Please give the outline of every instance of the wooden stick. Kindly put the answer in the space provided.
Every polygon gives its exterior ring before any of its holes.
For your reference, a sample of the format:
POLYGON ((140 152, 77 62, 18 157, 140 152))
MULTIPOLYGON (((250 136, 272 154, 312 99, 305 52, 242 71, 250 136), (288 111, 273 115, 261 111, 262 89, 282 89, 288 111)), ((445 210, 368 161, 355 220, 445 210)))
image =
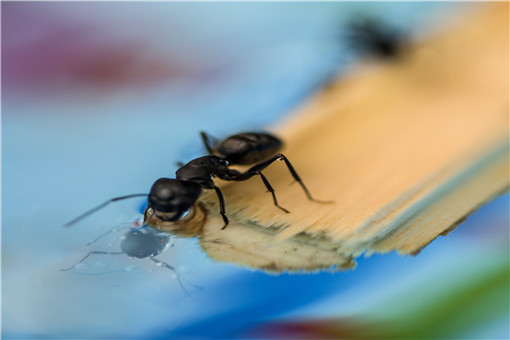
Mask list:
POLYGON ((264 173, 274 188, 280 204, 292 213, 286 214, 274 206, 262 182, 257 177, 245 182, 226 182, 221 184, 227 203, 226 210, 231 222, 226 230, 219 230, 223 226, 215 193, 205 193, 201 199, 209 215, 200 238, 203 249, 213 258, 274 272, 328 269, 334 266, 338 269, 353 268, 355 258, 363 253, 397 251, 402 254, 415 254, 436 237, 449 231, 476 209, 507 189, 509 184, 508 98, 509 94, 508 75, 508 2, 483 6, 449 31, 413 48, 409 56, 399 62, 362 65, 347 78, 342 78, 308 103, 290 120, 282 123, 275 131, 287 143, 283 152, 290 160, 315 198, 334 201, 334 205, 310 202, 298 185, 288 185, 293 180, 283 163, 271 165, 264 173))

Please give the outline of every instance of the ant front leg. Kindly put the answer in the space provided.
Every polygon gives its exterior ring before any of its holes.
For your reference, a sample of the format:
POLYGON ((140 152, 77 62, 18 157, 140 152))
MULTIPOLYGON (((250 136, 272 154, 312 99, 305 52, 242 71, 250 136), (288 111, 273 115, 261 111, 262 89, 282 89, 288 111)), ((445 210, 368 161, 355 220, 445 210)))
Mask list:
POLYGON ((104 237, 108 235, 113 233, 114 232, 118 231, 123 228, 118 226, 117 226, 97 237, 93 240, 87 243, 86 246, 89 246, 95 243, 104 237))
POLYGON ((225 224, 224 225, 221 229, 225 229, 229 223, 229 221, 225 213, 225 202, 224 197, 219 187, 215 186, 214 185, 214 189, 218 197, 219 202, 220 206, 220 214, 222 217, 225 224))
POLYGON ((122 252, 114 252, 96 251, 91 251, 78 262, 72 266, 64 269, 61 269, 61 271, 67 271, 71 270, 83 262, 90 256, 95 254, 106 255, 120 255, 124 253, 122 252))

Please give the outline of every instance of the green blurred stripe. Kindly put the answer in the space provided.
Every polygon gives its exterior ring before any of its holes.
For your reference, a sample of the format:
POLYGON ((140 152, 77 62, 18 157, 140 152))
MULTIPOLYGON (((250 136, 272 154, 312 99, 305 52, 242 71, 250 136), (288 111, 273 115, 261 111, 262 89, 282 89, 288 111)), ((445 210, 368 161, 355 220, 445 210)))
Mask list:
MULTIPOLYGON (((510 285, 509 262, 504 261, 502 266, 498 266, 496 270, 490 271, 480 278, 473 275, 473 279, 444 294, 439 298, 433 298, 426 304, 408 313, 394 319, 384 321, 368 322, 355 337, 364 338, 409 339, 463 339, 470 338, 470 334, 495 320, 510 320, 509 305, 510 298, 509 289, 510 285)), ((501 335, 502 339, 509 339, 509 333, 501 335)))

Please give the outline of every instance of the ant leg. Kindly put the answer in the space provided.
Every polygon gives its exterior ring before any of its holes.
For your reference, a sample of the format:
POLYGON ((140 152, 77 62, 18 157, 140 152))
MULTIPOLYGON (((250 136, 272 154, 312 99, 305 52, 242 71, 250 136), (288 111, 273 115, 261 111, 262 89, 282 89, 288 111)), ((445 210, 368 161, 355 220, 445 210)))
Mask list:
POLYGON ((279 159, 283 159, 287 166, 293 177, 301 186, 308 198, 308 199, 313 201, 314 199, 311 195, 307 188, 304 184, 302 180, 295 170, 291 163, 290 162, 287 158, 287 157, 282 154, 279 154, 281 158, 279 159))
POLYGON ((306 195, 308 199, 314 201, 324 203, 333 203, 330 201, 321 201, 313 198, 307 188, 298 174, 290 162, 285 155, 279 153, 274 156, 251 167, 247 172, 254 171, 260 171, 267 167, 275 161, 279 160, 283 160, 287 166, 291 174, 295 180, 299 183, 306 195))
MULTIPOLYGON (((132 224, 121 224, 115 227, 114 227, 108 231, 107 231, 94 239, 86 244, 86 246, 89 246, 95 243, 101 239, 102 238, 108 235, 118 231, 129 226, 135 229, 142 228, 146 225, 138 226, 132 226, 132 224)), ((144 215, 145 217, 145 213, 144 211, 144 215)))
POLYGON ((214 138, 208 135, 207 134, 206 132, 202 131, 201 130, 200 134, 204 144, 209 154, 214 154, 214 144, 217 144, 211 140, 215 140, 214 138))
POLYGON ((163 261, 157 259, 151 256, 150 259, 158 265, 161 266, 165 267, 170 270, 173 271, 179 284, 185 293, 189 296, 191 296, 187 291, 184 286, 181 280, 180 279, 178 272, 176 271, 174 267, 163 261))
POLYGON ((287 213, 289 213, 289 211, 278 204, 276 196, 274 190, 267 179, 266 178, 261 172, 257 173, 259 174, 267 189, 272 195, 274 203, 275 206, 287 213))
POLYGON ((219 187, 215 186, 214 187, 214 188, 218 197, 220 206, 220 214, 222 217, 225 224, 221 229, 223 229, 222 230, 226 228, 229 222, 229 221, 226 215, 225 214, 225 202, 224 197, 219 187))
POLYGON ((86 246, 89 246, 98 241, 102 238, 110 234, 123 228, 124 227, 121 227, 117 226, 95 238, 95 239, 87 243, 86 246))
POLYGON ((61 269, 61 271, 67 271, 71 270, 83 262, 90 256, 94 254, 109 255, 120 255, 124 253, 122 252, 113 252, 97 251, 94 251, 90 252, 85 256, 78 262, 69 268, 61 269))
POLYGON ((231 180, 238 181, 243 181, 248 179, 256 175, 260 176, 266 188, 272 195, 274 203, 275 206, 287 213, 289 213, 289 211, 278 204, 276 196, 274 190, 267 179, 262 173, 262 172, 257 170, 253 171, 248 170, 244 173, 240 174, 237 176, 232 178, 231 180))

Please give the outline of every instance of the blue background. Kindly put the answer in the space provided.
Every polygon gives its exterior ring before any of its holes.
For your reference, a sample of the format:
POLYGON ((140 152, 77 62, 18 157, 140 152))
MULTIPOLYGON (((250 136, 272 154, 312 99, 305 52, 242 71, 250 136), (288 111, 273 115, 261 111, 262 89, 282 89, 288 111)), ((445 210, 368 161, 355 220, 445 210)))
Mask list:
MULTIPOLYGON (((116 203, 67 230, 62 224, 108 198, 133 193, 146 192, 156 178, 173 176, 177 161, 185 161, 204 153, 197 131, 206 130, 217 137, 272 125, 297 108, 333 76, 348 73, 359 60, 343 39, 345 22, 357 14, 373 15, 404 31, 416 42, 445 28, 465 11, 476 10, 477 5, 442 3, 157 3, 2 2, 2 331, 4 338, 37 338, 241 338, 245 337, 290 338, 298 336, 286 328, 275 332, 274 324, 330 318, 353 324, 376 320, 423 320, 419 306, 427 302, 440 307, 449 295, 492 273, 504 271, 508 285, 508 194, 500 197, 468 219, 446 238, 439 238, 414 258, 390 254, 358 259, 358 269, 346 272, 275 276, 209 260, 194 239, 177 239, 159 258, 175 266, 190 296, 181 289, 173 273, 148 261, 119 256, 93 256, 73 271, 61 272, 92 250, 118 251, 122 235, 140 216, 141 198, 116 203), (114 227, 118 228, 89 247, 85 244, 114 227)), ((467 299, 460 309, 473 311, 475 317, 460 319, 458 327, 443 330, 436 323, 438 337, 508 338, 508 291, 504 291, 480 306, 478 298, 467 299), (492 311, 489 319, 481 317, 487 308, 492 311)), ((310 332, 312 338, 320 335, 320 327, 310 332)), ((412 333, 412 337, 430 337, 412 333)))

